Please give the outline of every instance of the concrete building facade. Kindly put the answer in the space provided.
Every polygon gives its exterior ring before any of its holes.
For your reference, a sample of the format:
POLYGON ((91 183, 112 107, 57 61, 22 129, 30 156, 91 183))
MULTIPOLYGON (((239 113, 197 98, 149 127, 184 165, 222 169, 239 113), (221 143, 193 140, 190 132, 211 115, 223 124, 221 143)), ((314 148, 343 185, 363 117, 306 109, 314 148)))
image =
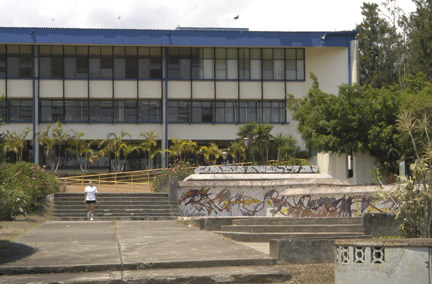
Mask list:
MULTIPOLYGON (((290 113, 286 108, 286 93, 293 94, 295 98, 302 98, 311 86, 310 71, 318 76, 322 91, 336 94, 338 85, 356 82, 357 75, 355 31, 325 32, 262 32, 245 29, 179 28, 175 30, 126 30, 104 29, 40 28, 0 28, 0 93, 5 97, 0 103, 0 114, 4 123, 0 131, 13 130, 19 132, 31 127, 34 136, 49 124, 58 121, 62 122, 66 130, 72 129, 86 133, 87 139, 105 139, 109 133, 130 132, 132 140, 141 140, 139 134, 156 130, 162 149, 168 148, 168 138, 190 139, 201 142, 216 141, 223 146, 235 138, 238 127, 250 121, 264 122, 274 124, 274 133, 280 132, 293 135, 301 141, 290 113)), ((29 149, 34 161, 39 163, 39 147, 30 143, 29 149)))

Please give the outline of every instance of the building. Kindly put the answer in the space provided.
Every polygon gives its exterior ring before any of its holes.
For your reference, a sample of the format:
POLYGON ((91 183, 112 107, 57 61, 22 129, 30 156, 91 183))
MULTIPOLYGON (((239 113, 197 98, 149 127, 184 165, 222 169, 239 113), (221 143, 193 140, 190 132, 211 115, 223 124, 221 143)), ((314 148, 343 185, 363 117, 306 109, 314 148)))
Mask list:
MULTIPOLYGON (((216 141, 223 146, 235 138, 239 125, 251 121, 274 123, 274 133, 291 134, 300 139, 290 115, 286 108, 286 94, 291 93, 297 98, 305 95, 311 84, 308 73, 313 72, 319 78, 321 90, 335 94, 339 84, 356 82, 357 75, 355 31, 325 32, 262 32, 245 29, 201 28, 178 28, 174 30, 140 30, 49 28, 0 28, 0 92, 5 97, 0 103, 0 114, 5 124, 0 131, 32 129, 35 134, 52 122, 61 121, 65 128, 86 133, 88 139, 105 139, 109 133, 119 133, 124 130, 130 133, 133 140, 140 140, 139 134, 153 130, 159 134, 162 148, 167 148, 169 138, 191 139, 201 142, 216 141)), ((28 150, 36 163, 42 163, 43 156, 37 144, 29 143, 28 150)))

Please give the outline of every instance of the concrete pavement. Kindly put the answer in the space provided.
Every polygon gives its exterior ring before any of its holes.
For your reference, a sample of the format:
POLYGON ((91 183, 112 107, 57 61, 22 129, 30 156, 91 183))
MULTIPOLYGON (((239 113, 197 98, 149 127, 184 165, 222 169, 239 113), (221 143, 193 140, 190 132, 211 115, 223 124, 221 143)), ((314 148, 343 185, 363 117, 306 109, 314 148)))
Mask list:
POLYGON ((119 283, 179 283, 172 279, 194 279, 195 283, 230 283, 279 281, 288 279, 289 275, 272 267, 275 261, 268 255, 210 232, 188 227, 176 221, 112 221, 74 222, 54 221, 46 223, 23 236, 0 251, 0 283, 52 283, 59 281, 66 283, 118 283, 113 281, 124 281, 119 283))

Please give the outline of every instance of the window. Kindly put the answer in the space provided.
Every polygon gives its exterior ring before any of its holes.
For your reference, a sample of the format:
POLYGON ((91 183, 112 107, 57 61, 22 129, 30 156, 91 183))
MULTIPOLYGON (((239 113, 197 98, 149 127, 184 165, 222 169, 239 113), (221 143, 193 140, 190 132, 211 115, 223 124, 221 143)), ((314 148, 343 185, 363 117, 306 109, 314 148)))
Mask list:
POLYGON ((181 122, 185 123, 190 122, 190 116, 191 118, 190 109, 190 101, 168 101, 168 122, 181 122))
POLYGON ((90 122, 101 122, 108 123, 113 122, 114 117, 113 116, 114 112, 113 105, 113 101, 109 100, 90 100, 90 122))
POLYGON ((40 121, 43 122, 54 122, 58 121, 63 122, 64 112, 64 107, 63 100, 41 100, 40 103, 40 121))
POLYGON ((212 122, 214 121, 213 110, 213 101, 193 101, 192 104, 192 111, 191 109, 192 117, 192 122, 212 122))
POLYGON ((157 100, 139 100, 138 103, 138 122, 158 123, 162 123, 161 116, 161 101, 157 100))
POLYGON ((64 75, 66 79, 87 79, 89 75, 89 61, 88 52, 89 48, 85 47, 65 46, 64 51, 64 75))
POLYGON ((65 122, 87 122, 88 120, 88 100, 65 100, 65 122))
POLYGON ((41 78, 63 78, 63 46, 39 46, 39 73, 41 78))
POLYGON ((31 99, 16 99, 8 100, 10 99, 6 100, 5 99, 8 110, 5 110, 5 115, 8 114, 8 116, 6 120, 8 122, 32 122, 33 118, 33 103, 31 99))
POLYGON ((304 72, 304 49, 286 49, 285 51, 286 65, 286 80, 304 80, 305 77, 304 72))
POLYGON ((6 50, 6 45, 0 45, 0 78, 4 78, 6 75, 6 63, 7 59, 6 50))
POLYGON ((7 76, 10 78, 32 78, 32 55, 31 46, 24 46, 9 45, 7 48, 7 76))
POLYGON ((216 115, 215 120, 218 123, 236 123, 237 119, 237 101, 216 101, 216 106, 215 111, 216 115))
POLYGON ((114 102, 114 122, 136 122, 137 120, 137 101, 135 100, 117 100, 115 101, 114 102))
POLYGON ((137 48, 133 47, 114 47, 114 79, 136 79, 138 75, 137 48))
POLYGON ((3 122, 7 121, 7 111, 6 100, 4 99, 0 99, 0 122, 3 121, 3 122))
POLYGON ((90 58, 89 63, 90 75, 90 79, 113 79, 113 47, 90 47, 90 58))
POLYGON ((139 79, 162 79, 162 52, 161 48, 156 47, 152 48, 144 47, 138 47, 138 75, 139 79))
POLYGON ((264 101, 263 104, 263 122, 270 123, 281 123, 285 122, 285 118, 286 114, 285 109, 285 102, 283 101, 264 101))
POLYGON ((168 48, 168 79, 191 79, 191 48, 168 48))

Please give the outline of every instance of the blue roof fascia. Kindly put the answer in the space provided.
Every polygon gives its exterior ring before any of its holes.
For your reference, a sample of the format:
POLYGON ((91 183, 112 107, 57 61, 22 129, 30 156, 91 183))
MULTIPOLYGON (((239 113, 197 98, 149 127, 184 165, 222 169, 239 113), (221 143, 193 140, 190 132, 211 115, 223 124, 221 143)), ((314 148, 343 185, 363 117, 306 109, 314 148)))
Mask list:
POLYGON ((0 28, 0 43, 7 44, 35 44, 88 45, 130 45, 134 46, 138 45, 153 46, 199 46, 244 47, 316 47, 320 46, 337 47, 348 47, 351 40, 355 38, 357 31, 323 32, 270 32, 250 31, 180 30, 132 30, 110 29, 84 29, 62 28, 0 28))

